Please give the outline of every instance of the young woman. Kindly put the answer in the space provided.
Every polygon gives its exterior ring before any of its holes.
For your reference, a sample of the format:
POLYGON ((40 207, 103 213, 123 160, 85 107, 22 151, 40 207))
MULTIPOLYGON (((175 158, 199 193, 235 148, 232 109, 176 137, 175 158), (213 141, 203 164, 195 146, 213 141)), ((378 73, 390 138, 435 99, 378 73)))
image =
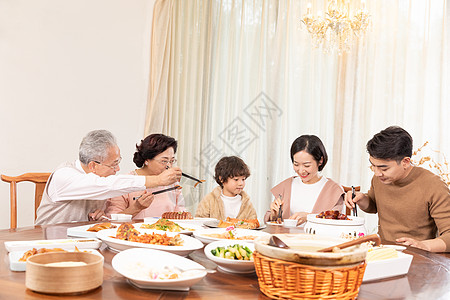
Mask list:
POLYGON ((306 221, 306 216, 311 213, 317 213, 328 210, 337 210, 341 212, 343 207, 344 192, 341 186, 332 180, 321 175, 320 173, 326 165, 328 158, 325 148, 321 140, 316 135, 302 135, 295 140, 291 147, 291 158, 294 170, 298 176, 290 177, 274 187, 271 191, 275 198, 265 216, 265 221, 275 221, 281 205, 283 212, 282 218, 296 219, 299 225, 306 221))

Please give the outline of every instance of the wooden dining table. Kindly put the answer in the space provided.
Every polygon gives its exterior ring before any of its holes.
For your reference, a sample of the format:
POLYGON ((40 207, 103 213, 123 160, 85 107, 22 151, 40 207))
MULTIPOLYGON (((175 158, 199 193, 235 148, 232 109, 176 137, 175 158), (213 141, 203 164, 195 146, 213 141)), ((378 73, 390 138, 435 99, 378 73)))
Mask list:
MULTIPOLYGON (((242 275, 223 272, 219 270, 215 273, 209 274, 187 292, 141 289, 132 285, 121 275, 113 269, 111 264, 112 258, 118 253, 106 247, 104 242, 99 250, 104 257, 104 280, 102 285, 98 288, 83 294, 67 296, 60 296, 41 294, 27 289, 25 285, 25 272, 11 271, 9 267, 8 253, 4 245, 4 241, 17 241, 67 238, 67 228, 88 224, 90 222, 73 223, 0 230, 0 254, 1 258, 0 271, 0 299, 55 299, 59 298, 78 299, 213 299, 270 299, 260 292, 256 274, 242 275)), ((407 275, 362 283, 359 294, 358 299, 450 299, 450 253, 432 253, 408 246, 404 253, 413 255, 413 260, 407 275)), ((202 248, 190 254, 189 258, 203 265, 209 269, 216 268, 215 264, 206 258, 202 248)), ((280 226, 268 225, 263 230, 270 233, 303 233, 303 228, 288 228, 280 226)))

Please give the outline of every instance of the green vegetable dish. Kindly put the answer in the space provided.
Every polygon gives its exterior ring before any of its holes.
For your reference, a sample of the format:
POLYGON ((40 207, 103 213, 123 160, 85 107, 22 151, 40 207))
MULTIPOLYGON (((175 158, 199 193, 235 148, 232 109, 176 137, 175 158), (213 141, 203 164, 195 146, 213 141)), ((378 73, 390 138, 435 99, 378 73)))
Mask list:
POLYGON ((211 250, 211 252, 214 256, 228 259, 241 260, 253 260, 252 253, 252 252, 247 246, 243 246, 238 244, 236 244, 232 246, 222 247, 218 247, 214 249, 211 250))

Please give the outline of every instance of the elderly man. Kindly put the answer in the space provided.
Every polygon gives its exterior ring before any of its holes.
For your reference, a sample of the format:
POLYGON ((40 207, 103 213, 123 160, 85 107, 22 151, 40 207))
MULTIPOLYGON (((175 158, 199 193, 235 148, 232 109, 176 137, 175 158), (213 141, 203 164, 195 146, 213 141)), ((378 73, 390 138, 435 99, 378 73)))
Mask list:
POLYGON ((352 199, 351 192, 347 193, 345 203, 347 207, 354 208, 355 203, 364 211, 370 213, 378 213, 379 223, 379 233, 382 238, 389 241, 394 241, 433 252, 450 252, 450 194, 449 187, 440 177, 425 169, 412 165, 410 161, 412 154, 412 139, 408 132, 398 126, 391 126, 377 134, 367 143, 367 150, 370 156, 369 160, 374 174, 368 194, 359 193, 352 199))
MULTIPOLYGON (((114 175, 120 170, 119 165, 121 160, 120 151, 115 138, 108 130, 96 130, 88 133, 81 142, 79 150, 79 160, 69 163, 65 163, 57 168, 50 177, 45 188, 41 203, 37 211, 36 225, 51 224, 76 221, 99 220, 104 214, 102 208, 106 199, 152 187, 169 185, 180 180, 181 176, 181 168, 171 168, 156 176, 114 175)), ((132 204, 142 209, 149 206, 153 200, 153 195, 148 193, 132 204)))

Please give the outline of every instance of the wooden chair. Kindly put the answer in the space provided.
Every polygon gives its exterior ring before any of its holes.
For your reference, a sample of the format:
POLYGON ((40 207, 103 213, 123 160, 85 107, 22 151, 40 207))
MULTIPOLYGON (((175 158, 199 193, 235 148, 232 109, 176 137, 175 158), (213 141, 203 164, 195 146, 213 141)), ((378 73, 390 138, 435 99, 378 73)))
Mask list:
MULTIPOLYGON (((351 187, 346 186, 342 186, 342 189, 343 187, 345 193, 349 192, 347 191, 352 191, 352 187, 350 186, 351 187)), ((347 206, 346 208, 346 215, 350 215, 351 213, 350 209, 347 206)), ((361 188, 359 187, 361 186, 355 186, 355 191, 358 191, 359 192, 361 188)))
POLYGON ((2 181, 10 183, 10 229, 14 229, 17 228, 17 183, 20 182, 27 181, 35 183, 36 186, 35 191, 35 208, 34 219, 36 219, 36 211, 40 204, 45 186, 49 177, 52 173, 26 173, 19 176, 7 176, 2 174, 1 177, 2 181))

